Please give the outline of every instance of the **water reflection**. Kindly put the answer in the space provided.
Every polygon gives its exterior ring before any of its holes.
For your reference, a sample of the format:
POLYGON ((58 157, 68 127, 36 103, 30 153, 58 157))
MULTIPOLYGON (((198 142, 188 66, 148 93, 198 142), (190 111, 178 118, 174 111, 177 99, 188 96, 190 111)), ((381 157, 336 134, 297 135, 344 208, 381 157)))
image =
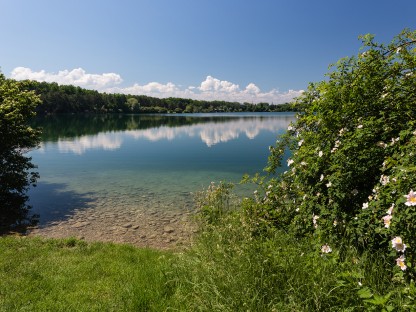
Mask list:
POLYGON ((233 121, 227 121, 222 123, 216 122, 211 122, 189 126, 185 126, 173 128, 167 127, 162 127, 143 130, 126 131, 126 135, 134 137, 136 139, 143 138, 152 141, 156 141, 164 139, 168 140, 172 140, 178 137, 199 137, 208 147, 222 142, 224 143, 237 138, 241 135, 245 135, 248 139, 253 139, 262 131, 276 132, 280 129, 286 129, 290 121, 290 120, 281 119, 277 120, 272 118, 263 119, 259 118, 243 118, 233 121))
MULTIPOLYGON (((71 152, 79 155, 84 154, 86 150, 93 149, 114 150, 120 148, 123 142, 122 133, 114 133, 109 132, 105 133, 100 133, 97 135, 82 136, 77 138, 71 139, 59 139, 57 143, 58 150, 63 153, 71 152)), ((47 148, 48 143, 44 143, 46 144, 41 144, 41 150, 47 148)))
POLYGON ((242 136, 252 139, 258 136, 260 132, 267 132, 276 133, 286 128, 293 119, 293 115, 281 116, 277 119, 275 115, 263 116, 250 116, 240 117, 214 116, 191 118, 187 116, 134 116, 114 116, 112 124, 108 119, 95 119, 95 127, 90 127, 90 132, 97 132, 93 134, 78 135, 76 126, 80 124, 74 120, 71 131, 71 125, 64 127, 62 132, 59 136, 45 137, 45 141, 41 145, 40 153, 55 145, 61 153, 74 153, 80 155, 91 149, 114 150, 119 149, 125 141, 131 138, 138 140, 156 141, 165 140, 171 141, 180 138, 198 138, 209 147, 234 140, 242 136), (110 130, 109 124, 114 127, 110 130))

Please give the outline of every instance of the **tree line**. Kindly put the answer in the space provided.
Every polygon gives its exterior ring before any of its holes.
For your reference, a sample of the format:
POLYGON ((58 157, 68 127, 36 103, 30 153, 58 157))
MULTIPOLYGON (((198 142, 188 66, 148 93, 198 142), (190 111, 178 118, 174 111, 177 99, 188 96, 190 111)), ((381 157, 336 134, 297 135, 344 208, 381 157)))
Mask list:
POLYGON ((71 85, 59 85, 54 82, 25 81, 26 86, 40 96, 43 104, 36 107, 36 112, 41 115, 50 114, 73 113, 201 113, 224 112, 272 112, 297 111, 290 103, 280 104, 258 103, 259 104, 220 101, 208 101, 169 97, 171 98, 159 98, 142 95, 130 95, 115 93, 102 93, 95 90, 90 90, 71 85))

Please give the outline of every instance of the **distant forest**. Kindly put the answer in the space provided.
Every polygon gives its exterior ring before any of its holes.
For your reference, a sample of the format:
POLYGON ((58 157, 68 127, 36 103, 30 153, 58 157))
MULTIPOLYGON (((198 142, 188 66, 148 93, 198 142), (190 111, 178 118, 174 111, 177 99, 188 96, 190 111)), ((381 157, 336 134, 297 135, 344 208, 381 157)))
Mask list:
POLYGON ((49 114, 80 113, 196 113, 219 112, 272 112, 295 111, 297 110, 291 103, 279 104, 260 103, 256 104, 221 101, 208 101, 178 98, 158 98, 141 95, 109 94, 70 85, 59 85, 53 82, 51 83, 28 80, 24 82, 29 90, 32 90, 41 96, 43 103, 36 108, 38 114, 42 115, 49 114))

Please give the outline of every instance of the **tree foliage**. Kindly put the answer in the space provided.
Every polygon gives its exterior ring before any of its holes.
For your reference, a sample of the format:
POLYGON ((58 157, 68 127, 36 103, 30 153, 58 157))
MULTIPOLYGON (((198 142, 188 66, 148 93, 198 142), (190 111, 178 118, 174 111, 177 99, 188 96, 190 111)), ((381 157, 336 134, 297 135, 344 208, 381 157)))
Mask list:
POLYGON ((17 82, 13 80, 6 79, 4 75, 0 73, 0 228, 4 230, 11 225, 22 224, 28 221, 28 214, 29 208, 26 204, 27 197, 26 192, 30 184, 34 184, 38 174, 32 170, 36 168, 30 161, 31 159, 24 155, 28 150, 37 146, 38 142, 38 131, 28 126, 27 123, 30 118, 34 116, 35 107, 40 103, 39 97, 32 91, 27 91, 27 87, 24 82, 17 82))
POLYGON ((303 109, 286 133, 271 150, 268 171, 272 173, 283 163, 289 149, 291 156, 287 160, 288 170, 264 185, 264 197, 258 196, 249 211, 259 224, 264 223, 285 229, 298 236, 315 236, 322 246, 347 244, 359 246, 363 250, 383 250, 392 257, 392 264, 397 263, 397 270, 415 274, 416 246, 416 195, 412 195, 416 188, 416 33, 405 29, 387 45, 376 43, 371 35, 362 36, 363 47, 358 55, 341 59, 331 70, 326 81, 310 84, 309 88, 295 103, 303 109))
POLYGON ((42 114, 83 113, 192 113, 223 112, 270 112, 293 111, 297 108, 288 103, 282 104, 276 104, 262 103, 256 104, 220 101, 213 101, 197 100, 181 98, 158 98, 141 95, 133 95, 101 93, 95 90, 90 90, 70 85, 59 85, 56 83, 52 83, 32 81, 26 81, 27 86, 41 97, 42 101, 42 105, 36 108, 37 113, 42 114))

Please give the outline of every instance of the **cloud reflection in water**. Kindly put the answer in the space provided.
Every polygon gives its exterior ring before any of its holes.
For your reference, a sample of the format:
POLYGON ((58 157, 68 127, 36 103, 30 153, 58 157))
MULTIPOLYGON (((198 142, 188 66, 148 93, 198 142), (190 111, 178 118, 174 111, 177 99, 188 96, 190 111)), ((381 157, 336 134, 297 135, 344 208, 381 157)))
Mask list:
POLYGON ((281 118, 240 118, 225 122, 211 122, 173 127, 163 126, 139 130, 130 130, 111 132, 101 132, 95 135, 86 135, 68 139, 66 138, 60 138, 57 143, 45 142, 41 145, 40 152, 45 151, 52 143, 62 153, 74 153, 80 155, 91 149, 116 150, 122 146, 124 140, 131 138, 138 140, 142 139, 150 141, 154 141, 167 140, 171 141, 177 138, 184 137, 199 137, 208 147, 236 139, 243 135, 250 139, 253 139, 264 131, 276 133, 286 129, 293 118, 290 116, 281 118))

